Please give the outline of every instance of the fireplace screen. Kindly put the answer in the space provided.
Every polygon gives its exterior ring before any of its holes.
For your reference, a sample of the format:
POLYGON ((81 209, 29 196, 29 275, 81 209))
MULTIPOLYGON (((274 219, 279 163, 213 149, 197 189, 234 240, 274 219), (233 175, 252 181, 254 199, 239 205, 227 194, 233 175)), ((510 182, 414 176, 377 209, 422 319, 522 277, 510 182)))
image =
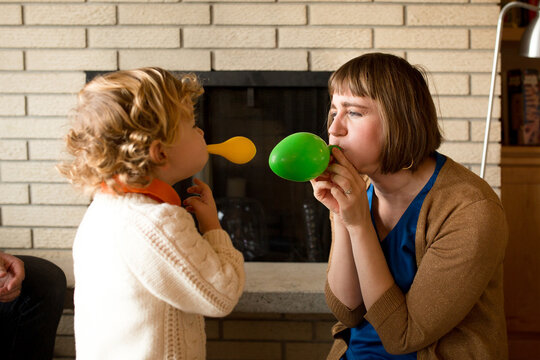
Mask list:
POLYGON ((229 233, 235 244, 243 252, 246 259, 254 261, 327 261, 329 242, 329 230, 328 211, 313 198, 311 184, 284 180, 273 173, 268 166, 268 157, 274 146, 285 137, 296 132, 305 131, 314 133, 326 139, 326 116, 329 104, 327 85, 328 73, 250 72, 199 74, 205 86, 205 94, 198 105, 198 120, 205 133, 207 143, 218 143, 238 135, 250 138, 257 146, 257 154, 250 163, 243 165, 234 164, 218 156, 212 156, 203 177, 210 182, 215 196, 222 225, 229 233), (229 78, 220 80, 208 78, 212 75, 221 74, 229 78))

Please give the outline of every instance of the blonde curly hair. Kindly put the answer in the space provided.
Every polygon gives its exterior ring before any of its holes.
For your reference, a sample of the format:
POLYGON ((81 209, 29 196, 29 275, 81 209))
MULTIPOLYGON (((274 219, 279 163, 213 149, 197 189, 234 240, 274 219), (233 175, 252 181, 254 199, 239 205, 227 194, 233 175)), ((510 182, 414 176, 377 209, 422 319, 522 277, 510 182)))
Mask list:
POLYGON ((203 88, 194 74, 185 74, 179 80, 170 73, 157 67, 151 67, 110 73, 98 77, 89 82, 78 94, 78 104, 70 115, 72 126, 65 138, 67 152, 71 155, 71 159, 63 162, 57 166, 58 171, 72 183, 87 193, 92 194, 105 182, 110 188, 115 189, 116 179, 130 186, 143 187, 151 183, 153 170, 158 164, 152 161, 149 152, 150 146, 156 139, 165 145, 173 144, 178 135, 180 121, 189 121, 193 118, 196 99, 203 93, 203 88))

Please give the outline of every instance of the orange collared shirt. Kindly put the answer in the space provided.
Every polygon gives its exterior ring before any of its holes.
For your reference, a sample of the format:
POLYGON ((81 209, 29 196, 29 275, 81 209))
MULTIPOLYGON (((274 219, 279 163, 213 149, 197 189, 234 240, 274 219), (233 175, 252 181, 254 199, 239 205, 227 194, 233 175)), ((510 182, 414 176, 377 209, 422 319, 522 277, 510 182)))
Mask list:
MULTIPOLYGON (((181 200, 179 196, 172 186, 158 179, 154 179, 147 187, 141 188, 130 186, 117 180, 117 183, 119 190, 125 193, 139 193, 147 196, 155 200, 160 203, 166 203, 178 206, 181 206, 181 200)), ((115 194, 117 193, 104 182, 101 185, 102 192, 109 194, 115 194)))

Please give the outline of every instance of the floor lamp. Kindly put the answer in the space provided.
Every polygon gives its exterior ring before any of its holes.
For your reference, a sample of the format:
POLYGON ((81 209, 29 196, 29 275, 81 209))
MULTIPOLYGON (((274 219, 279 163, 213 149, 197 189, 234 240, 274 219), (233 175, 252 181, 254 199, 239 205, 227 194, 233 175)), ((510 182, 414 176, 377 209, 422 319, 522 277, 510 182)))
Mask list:
MULTIPOLYGON (((484 178, 486 164, 488 144, 493 105, 495 84, 497 72, 498 56, 501 45, 501 37, 504 17, 509 10, 517 7, 526 9, 538 13, 540 8, 538 7, 517 1, 514 1, 507 4, 502 8, 498 18, 496 39, 493 59, 493 63, 487 113, 482 159, 480 173, 480 177, 484 178)), ((531 22, 525 31, 521 39, 520 50, 520 55, 527 57, 540 58, 540 22, 537 15, 531 22)))

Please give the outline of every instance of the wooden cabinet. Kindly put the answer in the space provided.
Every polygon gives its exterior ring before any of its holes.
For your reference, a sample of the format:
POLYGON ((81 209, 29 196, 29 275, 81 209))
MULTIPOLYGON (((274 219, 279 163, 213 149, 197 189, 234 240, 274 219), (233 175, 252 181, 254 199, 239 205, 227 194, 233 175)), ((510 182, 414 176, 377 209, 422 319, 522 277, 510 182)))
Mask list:
POLYGON ((501 195, 509 226, 509 240, 504 265, 504 281, 505 303, 509 341, 510 360, 529 360, 540 359, 540 147, 506 147, 502 147, 501 161, 501 195))

